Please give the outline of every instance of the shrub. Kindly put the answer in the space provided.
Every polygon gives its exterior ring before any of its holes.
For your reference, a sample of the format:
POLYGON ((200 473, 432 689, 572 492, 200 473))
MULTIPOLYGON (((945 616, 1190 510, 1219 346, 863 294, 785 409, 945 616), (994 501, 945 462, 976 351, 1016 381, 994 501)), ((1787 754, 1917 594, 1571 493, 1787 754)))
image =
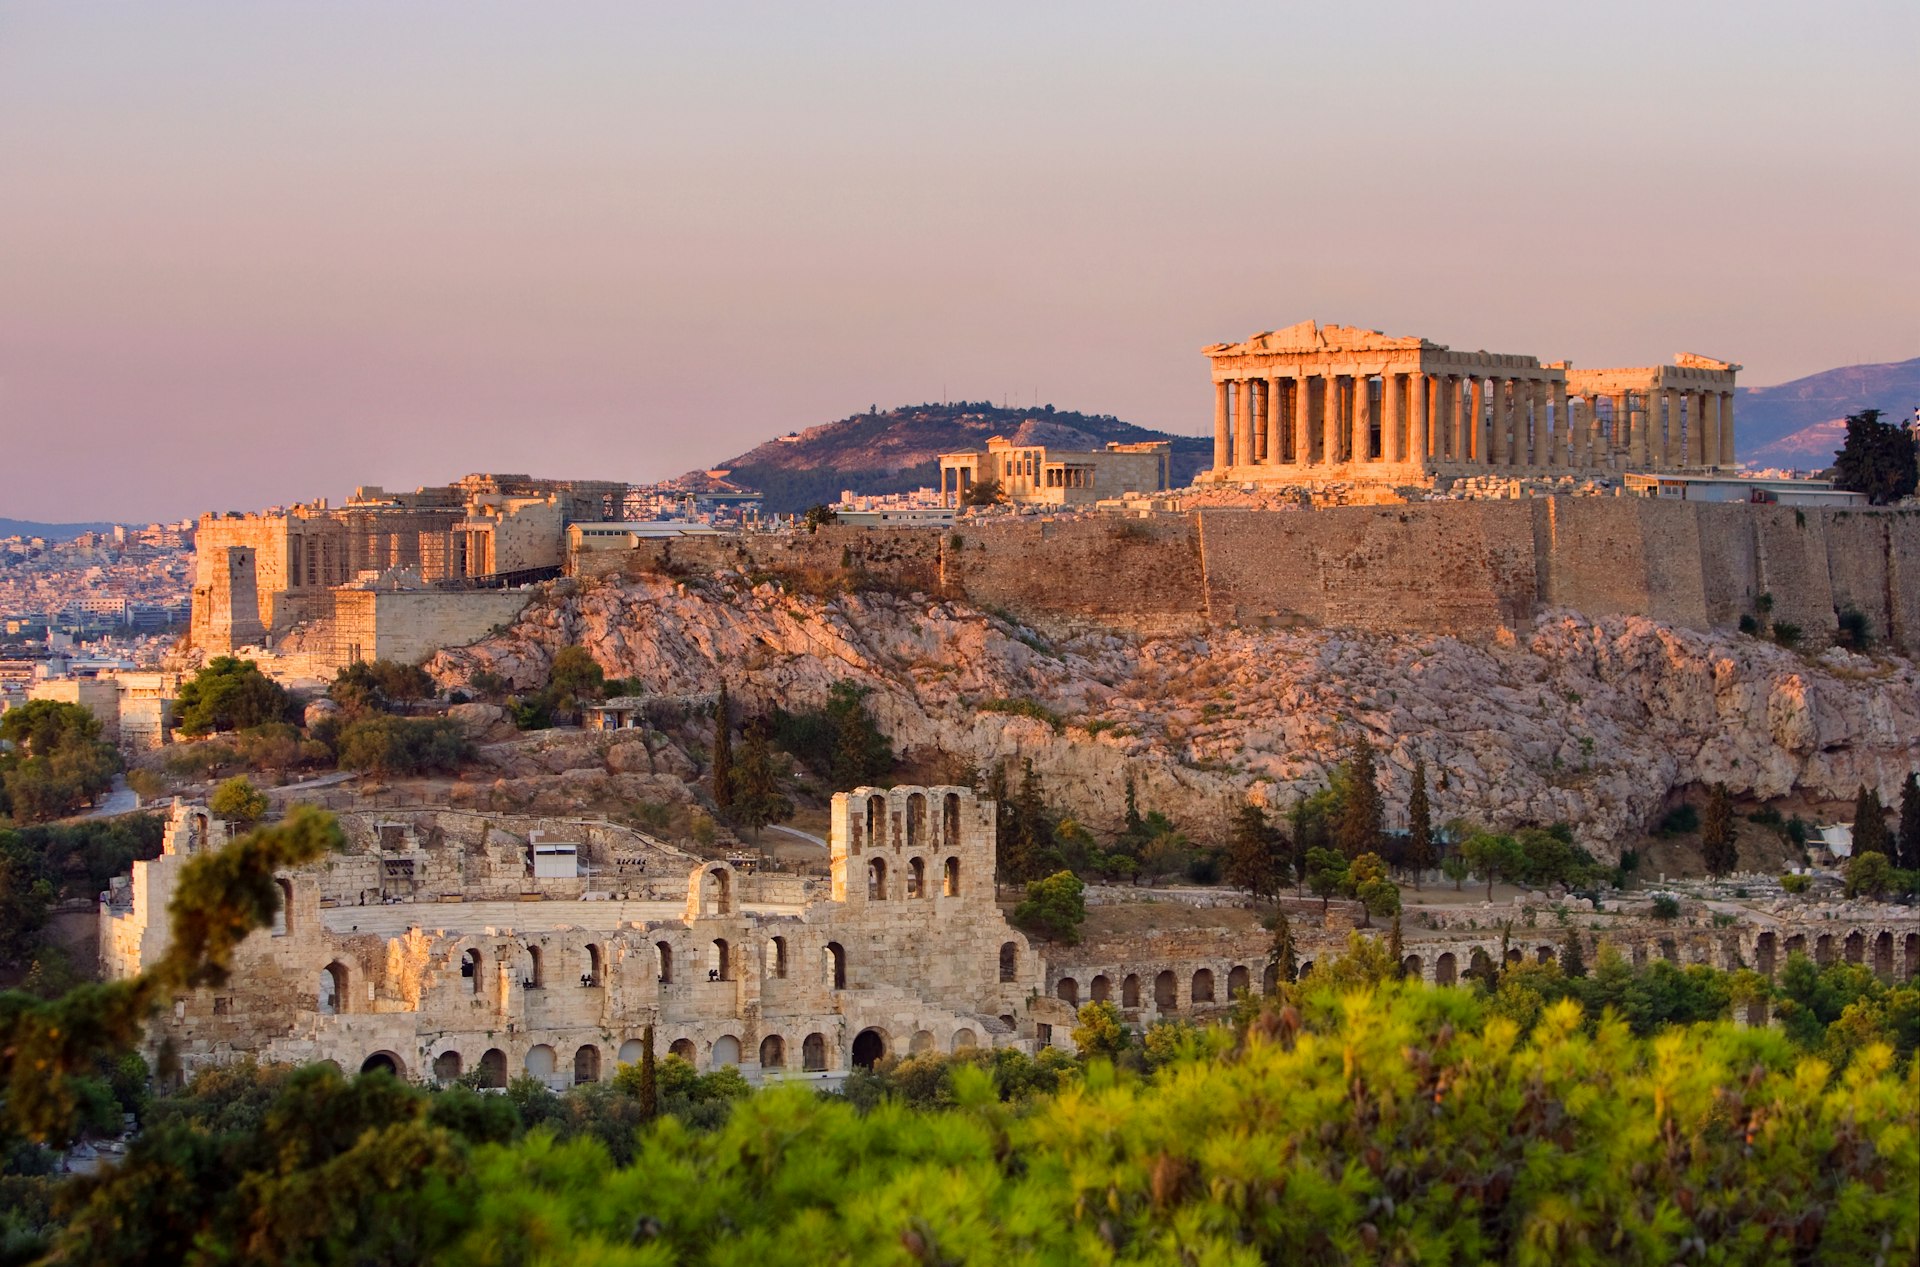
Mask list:
POLYGON ((1057 733, 1064 730, 1065 722, 1060 715, 1037 701, 1029 698, 993 698, 975 704, 976 711, 1028 717, 1045 722, 1057 733))
POLYGON ((1856 652, 1865 652, 1871 645, 1871 625, 1866 615, 1853 607, 1848 607, 1839 612, 1837 621, 1836 644, 1856 652))
POLYGON ((1803 631, 1799 625, 1788 622, 1775 622, 1772 628, 1772 635, 1775 642, 1782 647, 1791 648, 1798 646, 1801 640, 1803 631))
POLYGON ((1672 835, 1690 833, 1698 829, 1700 821, 1698 808, 1689 803, 1685 803, 1669 811, 1663 818, 1658 829, 1661 835, 1672 835))
POLYGON ((1780 884, 1785 892, 1798 895, 1806 893, 1810 887, 1810 880, 1807 875, 1795 873, 1789 873, 1780 876, 1780 884))
POLYGON ((1671 920, 1678 917, 1680 913, 1680 905, 1678 899, 1671 895, 1662 894, 1656 896, 1652 899, 1651 912, 1654 918, 1662 920, 1671 920))
POLYGON ((364 771, 382 776, 416 776, 425 774, 454 772, 472 756, 472 744, 458 723, 442 718, 413 720, 377 714, 346 726, 339 735, 339 764, 342 769, 364 771))

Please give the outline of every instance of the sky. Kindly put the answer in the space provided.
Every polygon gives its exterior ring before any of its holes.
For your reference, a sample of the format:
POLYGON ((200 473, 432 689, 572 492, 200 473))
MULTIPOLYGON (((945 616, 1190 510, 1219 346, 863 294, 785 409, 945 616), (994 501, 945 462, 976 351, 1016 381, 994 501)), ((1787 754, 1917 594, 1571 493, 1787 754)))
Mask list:
POLYGON ((1878 2, 1052 4, 535 4, 358 2, 27 3, 0 1, 0 517, 140 521, 445 481, 477 469, 642 482, 713 464, 775 435, 868 409, 947 399, 1044 402, 1196 435, 1212 425, 1204 346, 1311 318, 1590 366, 1651 364, 1686 350, 1742 361, 1747 385, 1920 354, 1920 162, 1912 106, 1920 3, 1878 2))

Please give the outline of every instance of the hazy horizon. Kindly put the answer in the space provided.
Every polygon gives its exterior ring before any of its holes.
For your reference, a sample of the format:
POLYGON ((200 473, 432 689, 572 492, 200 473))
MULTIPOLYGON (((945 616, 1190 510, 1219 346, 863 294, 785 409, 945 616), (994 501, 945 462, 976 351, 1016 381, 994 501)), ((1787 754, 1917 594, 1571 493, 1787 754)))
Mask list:
POLYGON ((1656 363, 1683 349, 1742 361, 1746 386, 1920 353, 1920 173, 1905 159, 1900 98, 1920 36, 1920 6, 1903 4, 1319 7, 982 6, 922 12, 892 6, 530 9, 491 5, 357 3, 320 6, 11 4, 0 26, 0 516, 53 521, 165 519, 500 470, 646 481, 715 462, 777 434, 867 409, 947 398, 1045 402, 1190 434, 1211 424, 1203 345, 1314 318, 1589 366, 1656 363))

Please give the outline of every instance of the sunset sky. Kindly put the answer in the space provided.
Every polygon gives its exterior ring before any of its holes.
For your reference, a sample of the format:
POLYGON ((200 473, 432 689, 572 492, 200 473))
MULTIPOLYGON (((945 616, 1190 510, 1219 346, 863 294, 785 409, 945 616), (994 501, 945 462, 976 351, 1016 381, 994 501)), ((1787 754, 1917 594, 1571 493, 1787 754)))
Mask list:
POLYGON ((949 398, 1047 402, 1192 434, 1210 428, 1212 398, 1200 346, 1311 317, 1585 365, 1651 364, 1684 349, 1743 361, 1750 386, 1850 363, 1920 356, 1920 154, 1914 126, 1920 3, 1139 5, 194 3, 154 4, 8 3, 0 7, 0 515, 50 520, 171 518, 494 470, 645 481, 713 463, 774 435, 868 408, 949 398))

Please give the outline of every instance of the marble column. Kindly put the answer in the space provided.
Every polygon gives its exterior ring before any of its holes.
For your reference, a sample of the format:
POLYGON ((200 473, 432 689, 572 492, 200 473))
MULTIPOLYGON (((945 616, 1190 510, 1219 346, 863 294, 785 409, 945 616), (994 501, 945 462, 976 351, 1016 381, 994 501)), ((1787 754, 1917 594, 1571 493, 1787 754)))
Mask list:
POLYGON ((1408 448, 1407 460, 1424 466, 1428 456, 1428 438, 1429 394, 1428 376, 1421 370, 1410 374, 1411 401, 1409 406, 1407 434, 1408 448))
POLYGON ((1402 431, 1405 420, 1401 396, 1404 385, 1404 376, 1388 370, 1382 374, 1382 395, 1383 413, 1382 432, 1383 456, 1386 461, 1397 463, 1404 461, 1406 451, 1402 431))
POLYGON ((1721 420, 1720 415, 1720 395, 1716 392, 1701 393, 1702 411, 1702 464, 1708 467, 1717 466, 1719 457, 1721 420))
POLYGON ((1507 440, 1507 429, 1508 419, 1505 380, 1497 376, 1490 379, 1490 431, 1489 464, 1496 467, 1505 466, 1509 460, 1507 440))
POLYGON ((1682 418, 1679 391, 1668 387, 1662 393, 1666 414, 1665 460, 1663 465, 1669 468, 1682 466, 1684 460, 1684 450, 1682 446, 1682 418))
POLYGON ((1267 465, 1277 465, 1282 461, 1284 450, 1283 437, 1284 431, 1286 395, 1282 385, 1283 381, 1277 377, 1267 379, 1266 396, 1268 407, 1267 428, 1265 446, 1265 461, 1267 465))
POLYGON ((1554 447, 1551 460, 1556 467, 1568 467, 1577 466, 1574 435, 1572 428, 1567 394, 1564 380, 1553 380, 1550 385, 1554 432, 1554 447))
POLYGON ((1294 413, 1293 417, 1295 462, 1302 467, 1311 465, 1311 454, 1309 428, 1311 413, 1311 376, 1301 372, 1293 381, 1294 391, 1294 413))
POLYGON ((1526 390, 1532 422, 1530 453, 1530 462, 1535 468, 1548 466, 1550 451, 1550 421, 1547 415, 1547 385, 1544 379, 1531 379, 1527 381, 1526 390))
POLYGON ((1250 463, 1252 430, 1250 380, 1240 379, 1235 382, 1236 394, 1234 415, 1235 421, 1232 460, 1232 465, 1238 467, 1250 463))
POLYGON ((1444 396, 1448 437, 1448 459, 1455 464, 1463 462, 1466 457, 1464 416, 1461 397, 1462 381, 1458 375, 1447 375, 1444 379, 1445 387, 1444 396))
POLYGON ((1374 459, 1371 436, 1373 419, 1370 375, 1363 370, 1354 375, 1354 456, 1357 461, 1369 461, 1374 459))
POLYGON ((1736 466, 1736 456, 1734 425, 1734 393, 1729 391, 1720 394, 1719 424, 1719 446, 1718 465, 1731 469, 1736 466))
POLYGON ((1229 464, 1229 404, 1228 399, 1229 385, 1224 379, 1215 382, 1216 393, 1215 414, 1215 435, 1213 469, 1217 472, 1223 472, 1229 464))
POLYGON ((1243 463, 1250 466, 1265 462, 1265 440, 1267 425, 1267 404, 1264 379, 1248 379, 1245 385, 1251 396, 1251 424, 1249 442, 1243 463))
POLYGON ((1469 439, 1470 459, 1477 464, 1485 465, 1489 460, 1489 442, 1485 432, 1485 379, 1477 374, 1470 380, 1468 396, 1470 416, 1469 439))

